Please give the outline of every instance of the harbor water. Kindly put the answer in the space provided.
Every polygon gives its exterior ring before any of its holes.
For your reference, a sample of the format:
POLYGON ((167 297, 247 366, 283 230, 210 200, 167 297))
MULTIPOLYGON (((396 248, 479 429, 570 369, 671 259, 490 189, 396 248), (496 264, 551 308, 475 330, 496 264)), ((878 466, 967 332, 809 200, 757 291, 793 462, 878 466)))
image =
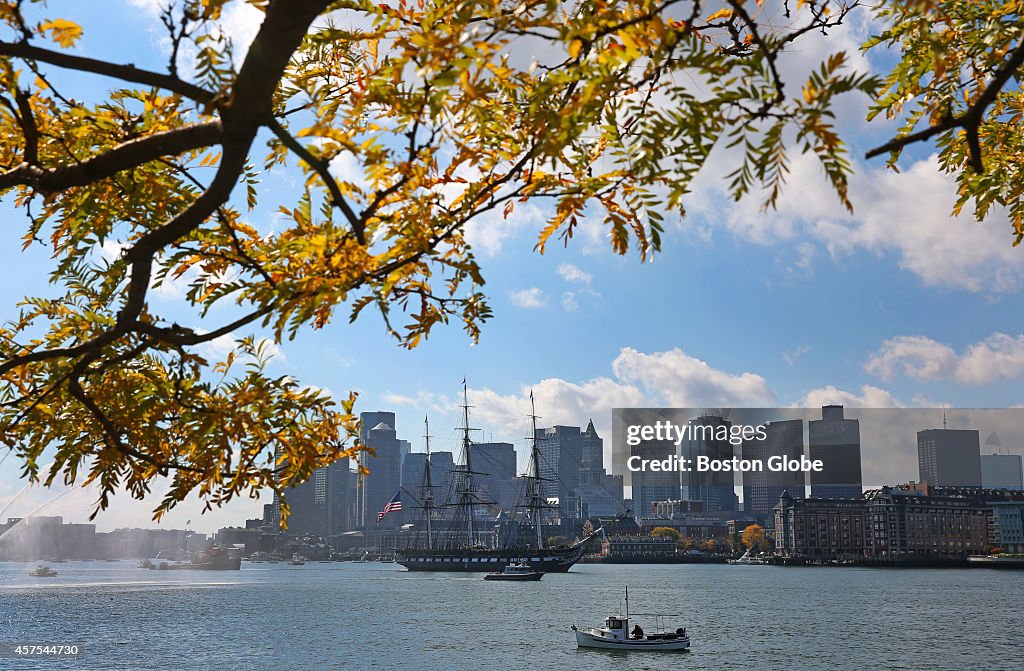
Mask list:
MULTIPOLYGON (((548 574, 539 582, 487 582, 481 574, 413 573, 389 563, 308 563, 304 566, 244 563, 241 571, 150 571, 126 561, 57 563, 58 577, 30 577, 30 564, 0 563, 0 643, 77 643, 83 646, 82 658, 71 660, 0 659, 2 669, 157 670, 319 671, 337 669, 537 670, 558 669, 718 669, 957 669, 978 668, 1021 669, 1020 624, 1024 619, 1020 572, 983 569, 885 569, 702 565, 578 565, 566 574, 548 574), (632 613, 664 613, 667 627, 687 626, 693 650, 683 653, 619 653, 577 649, 570 625, 597 626, 605 616, 622 609, 622 592, 628 584, 632 613)), ((653 632, 654 618, 639 614, 632 621, 653 632)))

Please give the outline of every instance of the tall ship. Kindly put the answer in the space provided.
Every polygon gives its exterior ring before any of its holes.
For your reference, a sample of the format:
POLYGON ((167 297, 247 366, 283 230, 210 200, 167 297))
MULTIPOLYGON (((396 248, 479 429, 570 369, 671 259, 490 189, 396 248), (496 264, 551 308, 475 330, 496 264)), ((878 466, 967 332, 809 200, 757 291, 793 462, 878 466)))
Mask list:
POLYGON ((538 572, 566 572, 581 559, 587 542, 600 533, 599 528, 572 544, 549 547, 545 544, 542 529, 542 511, 550 507, 542 493, 538 450, 536 442, 536 416, 531 392, 531 451, 523 504, 517 513, 513 511, 515 533, 506 534, 504 541, 499 538, 488 548, 483 541, 476 510, 486 503, 481 497, 475 484, 476 473, 473 468, 470 446, 468 391, 464 382, 463 424, 460 467, 456 474, 456 495, 453 504, 438 504, 434 492, 437 488, 432 481, 430 461, 429 429, 425 436, 426 457, 418 507, 423 511, 424 539, 416 532, 406 548, 396 550, 396 562, 413 571, 499 572, 509 565, 524 565, 538 572))

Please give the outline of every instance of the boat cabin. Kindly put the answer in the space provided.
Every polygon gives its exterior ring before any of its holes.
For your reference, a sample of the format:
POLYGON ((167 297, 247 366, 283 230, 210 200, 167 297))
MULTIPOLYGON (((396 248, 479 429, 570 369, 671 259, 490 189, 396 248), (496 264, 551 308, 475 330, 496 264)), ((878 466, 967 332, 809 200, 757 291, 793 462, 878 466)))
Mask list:
POLYGON ((609 616, 605 621, 605 625, 602 631, 602 637, 609 638, 615 640, 626 640, 629 638, 628 625, 629 619, 621 616, 609 616))

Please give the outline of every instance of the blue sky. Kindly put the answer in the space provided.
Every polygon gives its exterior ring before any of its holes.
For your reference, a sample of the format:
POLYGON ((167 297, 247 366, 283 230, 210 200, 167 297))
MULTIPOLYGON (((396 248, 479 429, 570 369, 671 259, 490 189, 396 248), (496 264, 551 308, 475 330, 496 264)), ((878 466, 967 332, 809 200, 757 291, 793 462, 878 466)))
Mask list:
MULTIPOLYGON (((452 449, 461 379, 467 376, 477 425, 490 437, 524 443, 529 389, 535 390, 541 422, 585 425, 590 417, 607 436, 612 406, 811 405, 833 402, 875 407, 948 404, 963 407, 1005 407, 1024 403, 1019 384, 1024 374, 1024 256, 1012 247, 1006 215, 997 211, 983 224, 948 217, 955 191, 951 179, 937 173, 930 146, 907 152, 898 175, 860 159, 866 149, 887 139, 893 126, 864 124, 865 100, 850 98, 838 117, 858 170, 850 185, 856 213, 848 215, 825 184, 813 159, 794 157, 791 181, 776 213, 760 213, 756 200, 735 204, 727 198, 720 175, 729 170, 729 156, 719 151, 695 188, 686 220, 668 220, 663 252, 650 264, 612 254, 597 221, 589 222, 566 249, 554 244, 543 257, 532 250, 544 211, 521 207, 508 222, 492 219, 472 229, 495 315, 474 347, 457 327, 438 330, 414 352, 398 348, 371 313, 350 326, 344 312, 329 327, 281 344, 275 369, 340 396, 352 388, 360 391, 359 410, 396 410, 399 435, 419 446, 423 414, 430 412, 436 449, 452 449)), ((151 2, 132 0, 83 16, 78 2, 51 2, 46 16, 66 16, 85 24, 82 52, 155 68, 165 63, 151 2)), ((22 295, 45 292, 46 251, 19 252, 26 220, 6 202, 0 204, 0 247, 7 280, 0 287, 0 316, 11 318, 22 295)), ((165 524, 208 530, 255 515, 264 501, 243 501, 200 518, 197 504, 185 504, 165 524)), ((857 20, 830 44, 812 37, 783 67, 796 77, 836 45, 854 49, 869 28, 857 20)), ((97 521, 102 529, 147 523, 151 505, 120 501, 97 521)), ((88 513, 89 492, 74 492, 46 506, 45 512, 80 521, 88 513)), ((253 12, 238 3, 228 10, 227 24, 243 44, 256 26, 253 12)), ((0 465, 0 509, 20 489, 19 466, 10 458, 0 465)), ((195 325, 170 288, 152 299, 158 310, 195 325)), ((62 79, 79 98, 102 94, 108 84, 99 78, 62 79)), ((56 494, 36 491, 22 495, 4 515, 22 514, 56 494)), ((264 182, 268 194, 293 192, 295 174, 274 174, 264 182)), ((252 221, 269 227, 278 201, 268 197, 252 221)), ((916 472, 893 471, 892 481, 916 478, 916 472)), ((859 66, 878 68, 881 64, 860 59, 859 66)))

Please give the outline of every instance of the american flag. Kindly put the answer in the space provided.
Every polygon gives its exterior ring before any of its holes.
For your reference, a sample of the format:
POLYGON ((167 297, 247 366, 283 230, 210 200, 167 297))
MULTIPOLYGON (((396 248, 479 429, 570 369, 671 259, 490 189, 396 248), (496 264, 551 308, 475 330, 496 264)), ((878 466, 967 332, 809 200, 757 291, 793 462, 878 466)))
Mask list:
POLYGON ((377 517, 378 524, 383 519, 385 515, 391 512, 402 511, 402 505, 400 499, 400 490, 384 507, 382 511, 378 512, 377 517))

